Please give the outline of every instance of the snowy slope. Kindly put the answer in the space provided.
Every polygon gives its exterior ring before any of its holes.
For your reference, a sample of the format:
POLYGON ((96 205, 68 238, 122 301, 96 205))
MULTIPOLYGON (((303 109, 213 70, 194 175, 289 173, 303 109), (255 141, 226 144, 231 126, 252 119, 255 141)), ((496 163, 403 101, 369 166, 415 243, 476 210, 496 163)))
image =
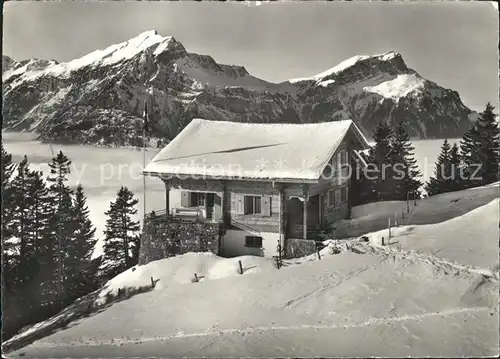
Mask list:
POLYGON ((464 105, 455 91, 443 88, 419 75, 405 64, 401 54, 392 51, 384 54, 356 56, 316 76, 276 84, 251 76, 243 66, 218 64, 212 57, 188 52, 181 43, 171 36, 165 38, 154 31, 148 31, 122 43, 115 44, 66 63, 36 59, 19 62, 3 57, 4 124, 8 128, 39 131, 43 140, 61 142, 112 145, 135 145, 142 134, 140 125, 144 101, 148 100, 154 137, 170 140, 195 117, 213 120, 268 123, 276 122, 299 123, 312 123, 353 118, 366 135, 370 135, 375 125, 381 120, 402 120, 407 122, 411 135, 418 137, 460 137, 476 114, 464 105))
POLYGON ((265 271, 273 270, 276 266, 274 261, 269 258, 250 256, 245 256, 233 258, 222 258, 217 256, 212 253, 188 253, 183 255, 161 260, 154 261, 143 266, 135 266, 117 276, 104 285, 96 301, 97 304, 104 304, 106 295, 111 294, 117 295, 119 289, 128 288, 139 288, 146 287, 151 285, 151 277, 155 282, 155 290, 162 290, 172 285, 181 284, 192 283, 194 279, 194 274, 196 273, 200 282, 213 279, 217 279, 242 275, 239 272, 239 261, 244 262, 243 271, 243 275, 265 271))
MULTIPOLYGON (((239 356, 350 356, 491 356, 499 354, 498 311, 499 298, 498 267, 491 269, 492 259, 476 254, 491 251, 498 255, 498 238, 489 237, 494 228, 478 218, 493 218, 498 223, 498 198, 446 222, 415 228, 411 234, 406 231, 407 227, 398 228, 392 241, 398 241, 400 245, 379 246, 380 233, 368 233, 371 242, 355 240, 347 241, 356 251, 345 250, 339 254, 332 254, 331 246, 323 249, 321 261, 314 256, 288 262, 280 271, 264 258, 241 257, 243 264, 249 271, 243 275, 235 274, 236 262, 203 254, 194 254, 152 262, 142 268, 126 272, 110 281, 106 290, 147 284, 149 275, 160 279, 155 290, 117 303, 97 314, 80 320, 74 325, 50 335, 12 354, 14 358, 22 354, 26 357, 78 355, 83 356, 208 356, 212 357, 239 356), (465 230, 476 233, 474 240, 467 236, 450 236, 453 227, 458 232, 465 230), (207 277, 200 282, 193 284, 190 280, 196 271, 207 277), (453 243, 459 250, 453 251, 453 243), (477 237, 483 233, 484 240, 477 237)), ((442 199, 440 210, 447 210, 442 199)), ((459 193, 464 200, 468 191, 459 193)), ((486 191, 482 188, 473 191, 486 191)))
MULTIPOLYGON (((447 193, 425 198, 417 201, 416 207, 411 199, 409 202, 409 213, 407 212, 408 208, 406 201, 397 201, 377 202, 366 204, 361 206, 353 207, 352 212, 352 219, 338 222, 336 236, 340 238, 354 237, 387 228, 389 217, 393 226, 396 222, 402 225, 423 225, 434 224, 456 219, 478 208, 486 205, 500 197, 499 184, 495 183, 490 185, 467 190, 447 193)), ((498 222, 498 214, 489 217, 489 220, 498 222)))

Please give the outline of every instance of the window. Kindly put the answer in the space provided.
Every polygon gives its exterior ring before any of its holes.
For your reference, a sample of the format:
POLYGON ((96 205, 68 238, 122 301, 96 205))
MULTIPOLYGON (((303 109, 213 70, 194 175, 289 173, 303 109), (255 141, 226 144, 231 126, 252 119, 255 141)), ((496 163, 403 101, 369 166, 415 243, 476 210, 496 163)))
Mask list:
POLYGON ((261 212, 261 197, 259 196, 245 196, 244 199, 244 214, 260 214, 261 212))
POLYGON ((191 206, 194 207, 204 207, 206 202, 206 193, 191 192, 191 206))
POLYGON ((332 158, 331 165, 332 170, 335 175, 336 175, 343 169, 344 165, 348 163, 348 154, 347 150, 341 150, 332 158))
POLYGON ((335 197, 334 193, 335 194, 334 190, 330 190, 328 193, 328 205, 330 206, 334 206, 335 204, 335 197))
POLYGON ((262 248, 262 237, 254 236, 246 236, 245 239, 245 245, 246 247, 257 248, 262 248))
POLYGON ((349 187, 345 186, 341 188, 340 193, 340 199, 341 203, 343 203, 347 201, 348 195, 348 188, 349 187))
POLYGON ((343 164, 341 165, 348 164, 348 154, 347 150, 342 150, 340 153, 340 163, 343 164))

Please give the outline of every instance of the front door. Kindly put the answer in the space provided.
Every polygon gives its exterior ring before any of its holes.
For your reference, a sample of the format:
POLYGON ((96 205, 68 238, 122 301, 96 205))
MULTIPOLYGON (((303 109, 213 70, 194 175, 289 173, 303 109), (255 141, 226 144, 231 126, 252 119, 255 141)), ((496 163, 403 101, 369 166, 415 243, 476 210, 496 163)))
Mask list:
POLYGON ((207 193, 206 202, 206 213, 207 219, 213 219, 214 209, 214 193, 207 193))
POLYGON ((287 237, 296 238, 302 238, 303 225, 303 202, 295 197, 288 200, 286 206, 287 206, 286 213, 287 218, 286 223, 286 233, 287 237))

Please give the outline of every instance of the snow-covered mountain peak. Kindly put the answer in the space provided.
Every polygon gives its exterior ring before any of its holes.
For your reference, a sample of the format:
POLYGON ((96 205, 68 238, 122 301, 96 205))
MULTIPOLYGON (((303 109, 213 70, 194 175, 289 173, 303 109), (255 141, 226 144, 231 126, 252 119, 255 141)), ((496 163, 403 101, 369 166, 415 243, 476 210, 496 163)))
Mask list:
POLYGON ((251 75, 244 66, 220 64, 212 56, 188 52, 183 45, 172 37, 164 37, 151 29, 126 41, 94 51, 83 57, 64 63, 34 59, 20 62, 3 56, 4 126, 11 129, 39 131, 43 140, 93 144, 128 145, 138 142, 144 100, 150 101, 150 116, 154 137, 172 140, 194 117, 215 120, 266 123, 314 123, 352 118, 368 136, 379 121, 406 121, 411 137, 458 137, 469 127, 471 110, 462 103, 457 92, 443 88, 423 78, 413 70, 407 67, 400 53, 393 51, 372 55, 354 56, 315 76, 290 82, 272 83, 251 75))
POLYGON ((65 78, 69 77, 71 72, 79 70, 86 67, 96 67, 111 66, 119 64, 124 61, 131 59, 140 54, 151 49, 154 55, 158 56, 173 49, 185 51, 184 47, 171 36, 164 37, 158 34, 157 30, 151 30, 142 33, 133 38, 123 42, 109 46, 104 49, 94 51, 84 56, 65 63, 47 62, 47 66, 22 66, 3 75, 3 80, 5 81, 14 75, 19 75, 24 73, 25 77, 35 78, 47 75, 65 78))
POLYGON ((425 84, 425 80, 415 74, 400 74, 402 75, 397 75, 395 79, 386 81, 379 84, 375 86, 370 86, 364 87, 364 91, 379 94, 385 98, 389 98, 393 99, 397 101, 411 93, 416 93, 421 92, 424 88, 425 84))
MULTIPOLYGON (((350 70, 359 65, 370 61, 385 62, 391 67, 398 68, 402 70, 407 68, 400 53, 394 51, 390 51, 385 53, 372 55, 357 55, 347 59, 335 66, 314 76, 303 78, 297 78, 289 80, 290 83, 294 83, 306 81, 314 81, 318 82, 318 85, 324 86, 323 81, 334 77, 340 74, 350 70)), ((377 64, 371 64, 369 68, 378 68, 377 64)))

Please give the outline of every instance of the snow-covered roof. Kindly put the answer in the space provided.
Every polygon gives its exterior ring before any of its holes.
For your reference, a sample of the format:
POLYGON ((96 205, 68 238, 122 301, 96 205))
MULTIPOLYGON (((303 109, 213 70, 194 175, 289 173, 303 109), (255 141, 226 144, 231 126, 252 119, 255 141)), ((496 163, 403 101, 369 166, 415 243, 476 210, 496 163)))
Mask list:
POLYGON ((151 175, 169 175, 177 177, 195 175, 205 178, 250 179, 292 181, 318 181, 326 165, 348 132, 353 131, 365 148, 369 147, 368 142, 357 126, 350 120, 308 124, 261 124, 193 119, 189 125, 172 141, 146 166, 144 173, 151 175))

